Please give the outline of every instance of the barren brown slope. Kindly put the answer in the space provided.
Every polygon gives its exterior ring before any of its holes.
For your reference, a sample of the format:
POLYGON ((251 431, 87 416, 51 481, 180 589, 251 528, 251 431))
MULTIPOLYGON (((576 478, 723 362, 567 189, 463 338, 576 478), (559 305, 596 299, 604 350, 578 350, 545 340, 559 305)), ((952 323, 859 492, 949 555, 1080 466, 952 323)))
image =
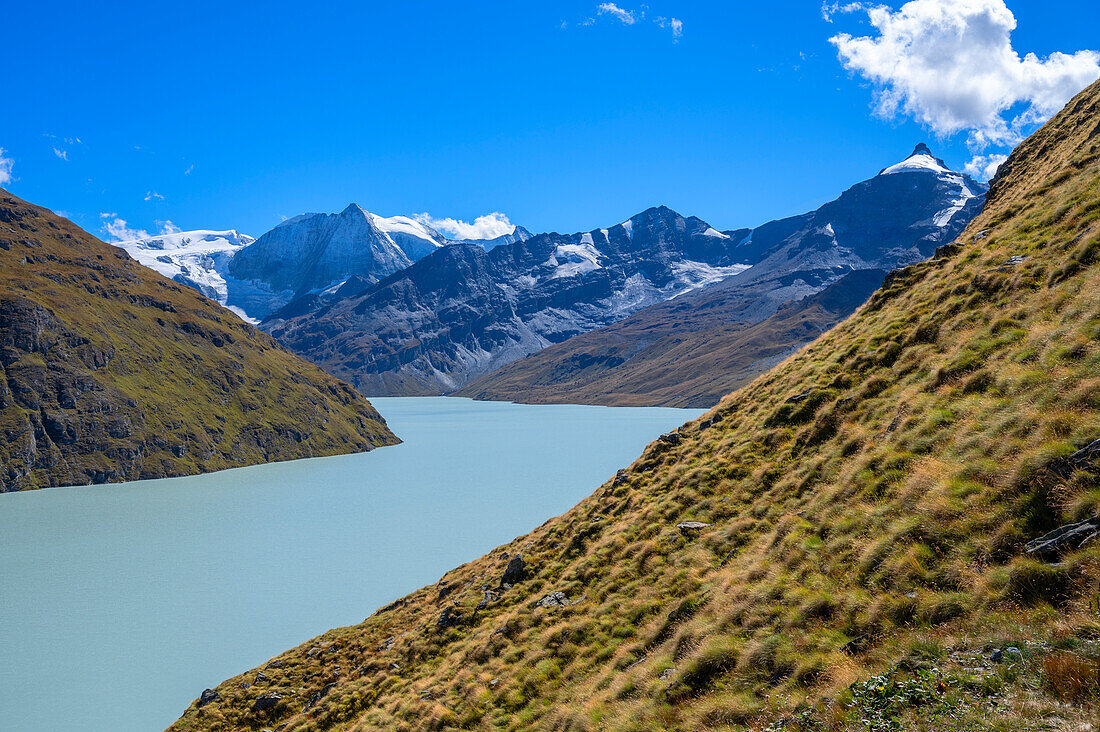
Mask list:
POLYGON ((122 250, 102 242, 61 217, 0 190, 0 491, 184 475, 271 461, 360 451, 398 442, 373 407, 352 388, 281 348, 274 340, 197 293, 137 264, 122 250))
POLYGON ((777 313, 762 321, 753 323, 729 322, 729 314, 719 307, 693 309, 673 302, 647 308, 614 325, 569 339, 505 366, 459 390, 454 395, 486 400, 500 400, 524 403, 572 403, 617 406, 660 406, 690 408, 709 408, 851 314, 880 285, 886 273, 880 270, 861 270, 848 275, 819 293, 782 306, 777 313))
POLYGON ((567 513, 383 609, 360 625, 332 631, 210 691, 172 728, 178 730, 304 730, 539 729, 562 730, 1090 729, 1095 722, 1100 544, 1079 542, 1100 530, 1100 158, 1100 83, 1089 88, 1014 153, 983 212, 954 247, 933 260, 901 270, 854 316, 673 435, 654 442, 635 463, 567 513), (1072 521, 1086 522, 1029 556, 1026 543, 1072 521))

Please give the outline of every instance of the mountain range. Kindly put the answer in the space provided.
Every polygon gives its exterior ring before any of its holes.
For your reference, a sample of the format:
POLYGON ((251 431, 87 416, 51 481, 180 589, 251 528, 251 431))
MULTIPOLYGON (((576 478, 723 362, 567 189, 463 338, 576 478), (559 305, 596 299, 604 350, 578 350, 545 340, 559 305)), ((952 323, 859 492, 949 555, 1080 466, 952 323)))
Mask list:
POLYGON ((456 393, 477 398, 529 402, 589 403, 615 405, 709 407, 721 397, 832 326, 869 296, 886 271, 929 258, 940 245, 953 240, 981 209, 987 187, 966 176, 952 172, 921 143, 907 159, 854 186, 816 211, 763 225, 752 231, 728 232, 737 243, 732 255, 752 267, 715 285, 642 310, 611 325, 538 352, 466 386, 456 393), (845 296, 834 292, 825 300, 807 299, 827 288, 852 291, 845 296), (801 319, 802 329, 791 330, 793 312, 802 310, 801 319))
POLYGON ((451 243, 472 243, 487 249, 528 239, 532 234, 519 225, 511 233, 484 240, 449 240, 427 224, 406 216, 382 217, 352 203, 339 214, 307 213, 288 219, 256 239, 234 231, 195 231, 177 232, 116 243, 143 264, 183 284, 191 286, 249 320, 257 321, 295 298, 336 287, 353 277, 357 282, 374 283, 451 243))
MULTIPOLYGON (((774 315, 783 304, 820 292, 854 270, 888 270, 928 258, 939 245, 953 239, 982 207, 986 186, 950 170, 922 144, 906 158, 815 211, 753 228, 720 232, 698 217, 685 217, 665 207, 652 208, 612 227, 568 235, 548 233, 486 251, 477 246, 447 245, 377 283, 357 278, 328 293, 311 292, 269 315, 260 325, 289 347, 370 395, 418 395, 451 393, 515 360, 607 326, 613 338, 622 339, 614 324, 630 321, 629 327, 654 317, 667 324, 666 331, 701 329, 689 323, 698 316, 714 326, 749 325, 774 315)), ((633 356, 649 347, 649 327, 642 327, 627 351, 633 356)), ((497 395, 492 381, 460 394, 497 395)), ((568 381, 573 366, 556 363, 549 368, 568 381)), ((544 376, 527 381, 511 378, 521 392, 544 376)), ((569 361, 572 345, 556 349, 569 361)), ((517 389, 499 392, 506 398, 517 398, 517 389)), ((527 397, 537 399, 542 392, 535 388, 527 397)), ((263 238, 233 261, 257 248, 263 238)))
POLYGON ((477 376, 554 343, 618 320, 639 309, 721 280, 748 267, 732 260, 727 236, 697 218, 686 218, 665 207, 651 209, 610 228, 570 235, 544 234, 488 250, 469 244, 448 245, 372 286, 341 289, 334 298, 312 296, 273 313, 260 325, 290 347, 372 395, 440 394, 454 390, 477 376))

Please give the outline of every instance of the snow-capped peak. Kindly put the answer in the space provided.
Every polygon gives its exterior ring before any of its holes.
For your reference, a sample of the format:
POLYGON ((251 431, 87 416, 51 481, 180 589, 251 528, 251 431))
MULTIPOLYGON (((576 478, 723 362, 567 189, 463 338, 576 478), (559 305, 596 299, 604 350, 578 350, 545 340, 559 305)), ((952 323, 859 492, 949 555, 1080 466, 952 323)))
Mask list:
POLYGON ((904 160, 883 170, 879 175, 887 175, 899 173, 927 171, 942 174, 955 174, 939 159, 934 157, 931 151, 926 144, 922 143, 917 145, 912 154, 904 160))
POLYGON ((395 216, 387 218, 374 214, 368 214, 377 228, 390 235, 399 234, 416 237, 440 244, 445 242, 444 237, 437 231, 409 217, 403 216, 395 216))

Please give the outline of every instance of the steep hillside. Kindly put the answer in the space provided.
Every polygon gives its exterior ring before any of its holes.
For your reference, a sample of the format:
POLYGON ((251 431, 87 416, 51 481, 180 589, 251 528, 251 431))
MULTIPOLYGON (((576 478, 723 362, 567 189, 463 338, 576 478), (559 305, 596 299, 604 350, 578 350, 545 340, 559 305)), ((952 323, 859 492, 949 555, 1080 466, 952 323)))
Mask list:
POLYGON ((397 442, 375 409, 353 389, 282 349, 270 338, 189 287, 179 285, 139 265, 122 250, 98 240, 62 218, 0 190, 0 457, 0 491, 192 474, 262 462, 360 451, 397 442))
POLYGON ((953 247, 896 273, 856 314, 774 369, 725 399, 712 412, 651 444, 637 461, 567 513, 379 611, 359 626, 331 631, 203 694, 174 730, 410 730, 455 728, 583 730, 852 729, 999 730, 1092 729, 1098 692, 1100 544, 1084 542, 1100 533, 1100 94, 1098 81, 1016 151, 991 189, 988 206, 953 247), (1083 523, 1029 544, 1069 522, 1083 523))
POLYGON ((526 403, 573 403, 618 406, 662 406, 706 409, 847 317, 880 286, 886 273, 881 270, 856 270, 815 295, 782 305, 775 314, 757 323, 730 323, 723 308, 696 307, 697 298, 681 298, 644 310, 616 324, 575 337, 507 365, 455 392, 455 396, 526 403))

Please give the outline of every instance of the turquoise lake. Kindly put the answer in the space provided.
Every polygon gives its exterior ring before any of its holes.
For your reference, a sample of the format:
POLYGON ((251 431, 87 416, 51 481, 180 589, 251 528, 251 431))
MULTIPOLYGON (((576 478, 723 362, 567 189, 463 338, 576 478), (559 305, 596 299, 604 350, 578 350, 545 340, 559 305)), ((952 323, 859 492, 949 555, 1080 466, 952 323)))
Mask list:
POLYGON ((363 454, 271 464, 201 476, 0 495, 0 730, 27 732, 148 732, 169 726, 202 691, 328 629, 360 622, 377 608, 567 510, 639 454, 648 441, 702 413, 698 410, 521 405, 448 398, 372 398, 403 444, 363 454))

